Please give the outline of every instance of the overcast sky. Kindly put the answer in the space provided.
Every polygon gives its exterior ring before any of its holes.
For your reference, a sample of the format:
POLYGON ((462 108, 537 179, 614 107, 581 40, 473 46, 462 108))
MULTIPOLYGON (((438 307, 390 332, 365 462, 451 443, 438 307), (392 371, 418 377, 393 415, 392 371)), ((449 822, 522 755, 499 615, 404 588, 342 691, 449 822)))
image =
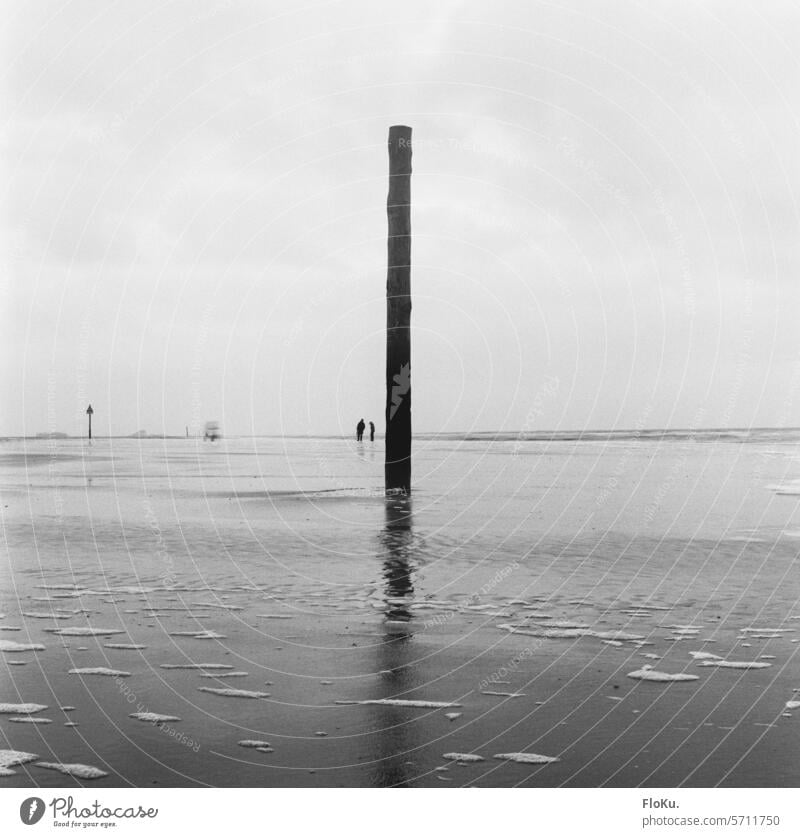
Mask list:
POLYGON ((82 430, 91 400, 96 433, 178 432, 216 418, 228 433, 351 433, 360 416, 383 428, 387 162, 386 135, 392 123, 413 126, 412 249, 414 427, 419 431, 800 425, 800 64, 800 12, 794 2, 413 2, 107 2, 69 2, 3 3, 3 335, 0 434, 82 430))

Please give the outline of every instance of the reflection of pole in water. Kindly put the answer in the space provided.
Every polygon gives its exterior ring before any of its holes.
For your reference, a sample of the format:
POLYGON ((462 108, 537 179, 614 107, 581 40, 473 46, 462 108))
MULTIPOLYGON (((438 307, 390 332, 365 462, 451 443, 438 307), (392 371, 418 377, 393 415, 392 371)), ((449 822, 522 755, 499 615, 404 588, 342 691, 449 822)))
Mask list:
POLYGON ((386 583, 386 619, 387 633, 397 632, 410 635, 410 623, 412 615, 408 607, 411 603, 414 591, 412 577, 412 507, 410 497, 398 497, 387 500, 385 515, 385 526, 382 540, 385 548, 383 573, 386 583))
MULTIPOLYGON (((385 611, 384 634, 378 647, 377 666, 379 677, 375 698, 380 699, 403 698, 408 691, 414 688, 412 613, 409 607, 413 599, 413 539, 411 498, 398 496, 386 500, 385 523, 380 539, 383 566, 385 611)), ((411 754, 416 745, 412 735, 415 728, 407 710, 389 705, 375 708, 377 724, 375 782, 382 786, 395 786, 407 784, 414 776, 411 754)))

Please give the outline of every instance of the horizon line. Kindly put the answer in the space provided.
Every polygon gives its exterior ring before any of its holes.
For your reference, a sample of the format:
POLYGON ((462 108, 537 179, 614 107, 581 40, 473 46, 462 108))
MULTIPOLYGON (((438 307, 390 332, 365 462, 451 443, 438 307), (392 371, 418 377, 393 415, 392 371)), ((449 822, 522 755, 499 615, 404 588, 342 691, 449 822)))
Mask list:
MULTIPOLYGON (((722 426, 622 428, 618 429, 602 428, 541 429, 533 430, 520 429, 506 430, 425 430, 416 432, 415 436, 455 436, 459 437, 501 435, 507 436, 514 435, 521 438, 528 436, 565 434, 576 435, 599 434, 623 434, 634 435, 658 432, 667 433, 732 432, 777 431, 800 430, 800 425, 781 426, 773 425, 753 426, 722 426)), ((263 433, 237 433, 223 434, 222 438, 317 438, 346 439, 351 437, 350 433, 310 433, 299 434, 263 433)), ((202 439, 201 433, 191 435, 164 433, 149 433, 142 436, 136 432, 128 434, 93 434, 93 440, 106 439, 168 440, 187 439, 202 439)), ((58 431, 41 431, 35 434, 15 435, 0 435, 0 441, 38 440, 45 441, 87 439, 85 434, 77 435, 69 434, 58 431)))

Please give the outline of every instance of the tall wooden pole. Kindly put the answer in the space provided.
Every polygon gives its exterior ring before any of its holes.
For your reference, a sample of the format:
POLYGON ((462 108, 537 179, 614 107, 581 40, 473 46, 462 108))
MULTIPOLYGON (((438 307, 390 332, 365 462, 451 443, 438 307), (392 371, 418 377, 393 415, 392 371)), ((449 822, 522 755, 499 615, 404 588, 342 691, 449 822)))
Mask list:
POLYGON ((88 437, 90 441, 92 438, 92 421, 93 409, 90 403, 86 411, 88 418, 88 437))
POLYGON ((411 236, 410 218, 411 142, 412 129, 406 126, 392 126, 389 131, 388 145, 389 159, 389 191, 387 201, 388 231, 387 311, 385 474, 385 491, 411 493, 411 355, 410 332, 411 300, 410 276, 411 236))

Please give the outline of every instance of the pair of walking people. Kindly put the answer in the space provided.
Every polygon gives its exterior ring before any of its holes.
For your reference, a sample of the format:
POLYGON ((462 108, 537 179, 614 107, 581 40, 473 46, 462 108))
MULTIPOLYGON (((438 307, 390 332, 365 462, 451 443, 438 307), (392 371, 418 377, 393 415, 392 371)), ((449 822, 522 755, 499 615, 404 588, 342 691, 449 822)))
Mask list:
MULTIPOLYGON (((363 436, 366 426, 363 418, 361 418, 357 425, 356 430, 357 441, 363 441, 363 436)), ((370 430, 370 441, 373 442, 375 433, 375 424, 371 421, 369 422, 370 430)))

